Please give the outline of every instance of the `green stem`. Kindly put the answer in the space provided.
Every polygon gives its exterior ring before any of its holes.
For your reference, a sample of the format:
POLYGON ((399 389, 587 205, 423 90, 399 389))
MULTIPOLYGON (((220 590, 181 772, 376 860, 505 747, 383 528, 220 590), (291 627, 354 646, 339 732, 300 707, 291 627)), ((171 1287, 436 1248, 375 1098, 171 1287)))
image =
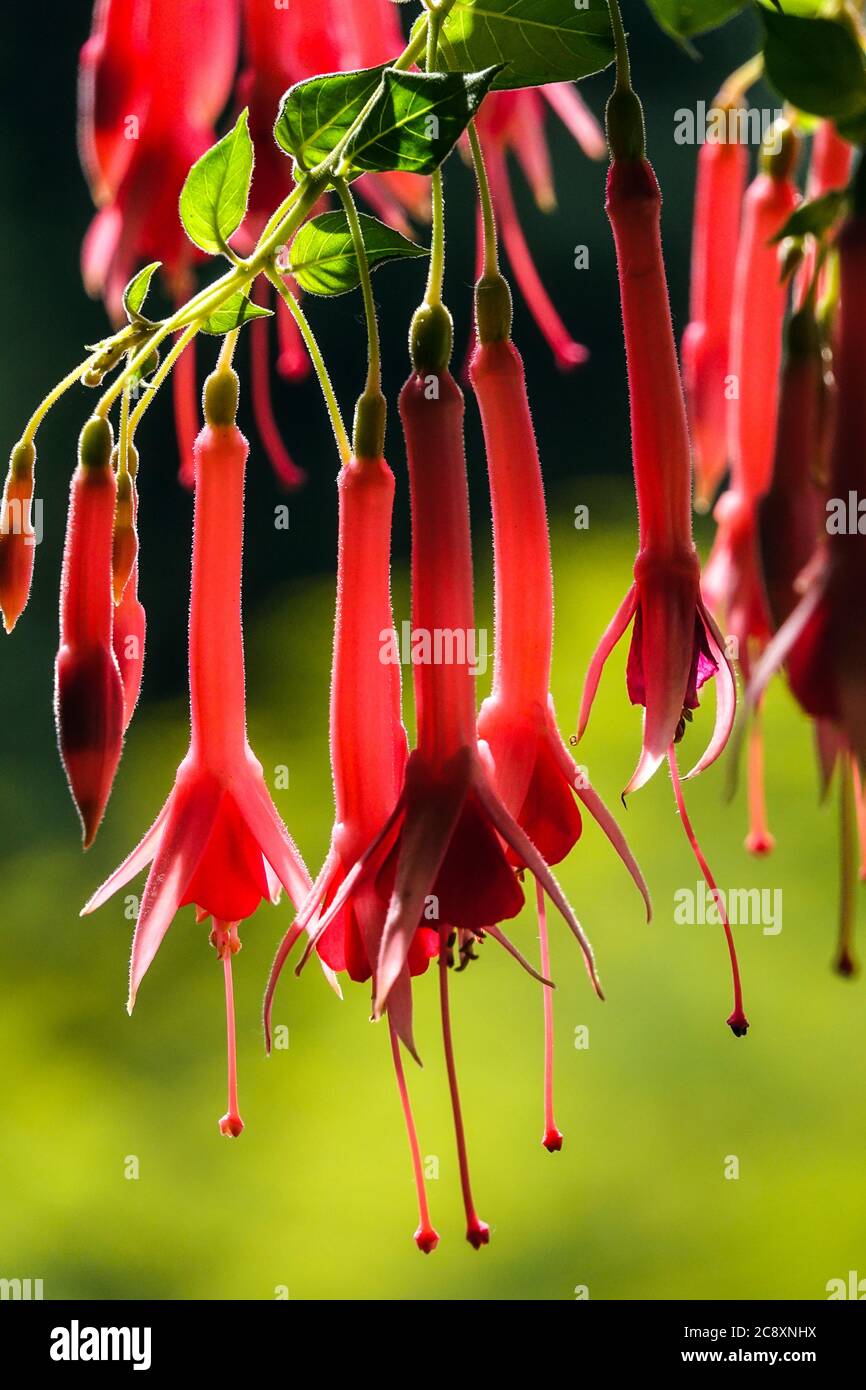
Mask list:
POLYGON ((30 418, 21 437, 21 444, 33 444, 37 431, 43 420, 53 406, 73 385, 77 383, 93 364, 98 354, 94 353, 64 377, 45 397, 30 418))
POLYGON ((609 11, 614 40, 616 64, 616 89, 620 91, 631 91, 630 66, 630 61, 626 37, 619 4, 619 0, 608 0, 609 11))
MULTIPOLYGON (((440 167, 435 170, 431 180, 432 202, 431 245, 427 286, 424 300, 430 305, 438 305, 442 303, 445 255, 444 200, 442 172, 440 167)), ((440 4, 434 6, 431 0, 424 0, 428 7, 425 67, 428 74, 437 71, 439 37, 442 23, 447 13, 445 6, 440 4)))
POLYGON ((226 334, 222 343, 217 362, 216 371, 225 371, 231 368, 241 328, 237 327, 226 334))
POLYGON ((130 437, 133 436, 143 415, 151 403, 160 387, 185 349, 199 331, 199 326, 195 324, 187 328, 179 337, 163 360, 144 394, 133 409, 130 419, 130 437))
POLYGON ((306 345, 324 397, 341 461, 344 465, 351 458, 351 445, 324 358, 309 322, 294 295, 275 270, 271 269, 265 272, 293 315, 306 345))
POLYGON ((714 105, 723 109, 742 106, 747 91, 762 75, 764 66, 763 53, 759 52, 731 73, 720 88, 715 99, 714 105))
POLYGON ((850 755, 845 749, 840 760, 840 877, 839 932, 835 967, 838 973, 849 976, 856 972, 857 967, 853 952, 854 923, 856 912, 856 884, 857 872, 856 827, 853 780, 850 755))
MULTIPOLYGON (((157 325, 144 344, 128 358, 126 366, 99 401, 95 413, 105 416, 155 348, 173 333, 189 329, 197 332, 207 317, 221 307, 232 294, 249 287, 259 273, 267 273, 274 255, 300 225, 326 188, 346 149, 376 96, 377 92, 352 124, 339 144, 288 196, 269 219, 251 256, 246 260, 240 260, 215 282, 201 290, 171 316, 157 325)), ((60 397, 85 374, 100 354, 91 355, 52 389, 33 413, 22 436, 22 442, 31 443, 44 417, 60 397)), ((429 49, 429 31, 434 21, 432 13, 391 66, 406 70, 429 49)), ((435 23, 441 24, 455 0, 441 0, 435 11, 435 23)), ((154 379, 154 388, 164 380, 167 373, 161 369, 154 379)), ((146 402, 140 402, 132 416, 133 421, 142 414, 146 402)), ((177 357, 173 350, 166 359, 170 369, 177 357)))
POLYGON ((129 409, 130 397, 130 388, 128 384, 123 393, 121 401, 120 424, 118 443, 118 467, 117 471, 120 478, 128 473, 128 459, 130 432, 129 426, 130 422, 130 413, 129 409))
POLYGON ((343 179, 335 179, 334 185, 345 212, 351 233, 355 255, 357 259, 365 313, 368 341, 368 366, 365 393, 381 395, 381 357, 379 331, 369 262, 357 209, 351 192, 343 179))
POLYGON ((500 273, 498 252, 497 231, 492 198, 480 139, 473 119, 468 126, 468 134, 476 180, 482 219, 484 238, 484 259, 483 274, 491 279, 500 273))

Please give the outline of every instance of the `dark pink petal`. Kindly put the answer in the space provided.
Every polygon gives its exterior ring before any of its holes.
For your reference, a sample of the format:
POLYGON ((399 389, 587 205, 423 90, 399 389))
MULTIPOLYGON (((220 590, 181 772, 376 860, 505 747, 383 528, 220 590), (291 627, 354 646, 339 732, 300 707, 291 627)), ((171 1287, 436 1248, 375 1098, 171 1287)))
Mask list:
POLYGON ((374 1014, 379 1018, 389 995, 390 989, 405 966, 412 939, 423 916, 426 899, 433 893, 437 875, 447 853, 466 798, 467 788, 466 782, 459 779, 450 787, 422 798, 415 798, 408 807, 400 836, 395 879, 384 927, 375 975, 376 987, 374 1014))
POLYGON ((716 668, 716 716, 713 734, 707 747, 697 764, 686 776, 691 777, 704 770, 716 760, 728 743, 733 727, 736 710, 736 681, 732 666, 725 652, 724 638, 712 617, 701 601, 700 615, 705 627, 706 636, 716 668))
POLYGON ((580 946, 588 973, 599 998, 604 998, 597 972, 591 945, 552 872, 535 847, 498 798, 482 773, 476 780, 476 792, 480 801, 500 835, 521 859, 540 883, 571 929, 580 946))

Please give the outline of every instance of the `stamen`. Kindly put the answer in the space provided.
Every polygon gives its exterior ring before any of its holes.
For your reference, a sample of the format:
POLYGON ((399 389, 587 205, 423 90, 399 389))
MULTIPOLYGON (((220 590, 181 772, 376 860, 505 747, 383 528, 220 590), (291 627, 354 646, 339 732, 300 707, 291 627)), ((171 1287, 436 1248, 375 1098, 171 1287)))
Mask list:
MULTIPOLYGON (((553 1053, 554 1041, 553 1018, 553 989, 545 985, 543 989, 544 1034, 544 1134, 542 1144, 551 1153, 561 1150, 564 1136, 555 1123, 553 1096, 553 1053)), ((541 974, 550 979, 550 960, 544 889, 536 882, 538 924, 539 928, 541 963, 541 974)))
POLYGON ((223 964, 225 990, 228 1076, 228 1106, 226 1114, 219 1121, 220 1133, 226 1137, 239 1137, 244 1127, 238 1108, 237 1077, 236 1035, 232 969, 232 956, 239 950, 241 945, 237 933, 237 924, 215 923, 211 939, 223 964))
POLYGON ((776 843, 768 828, 767 822, 764 779, 763 734, 760 707, 756 707, 750 728, 748 758, 748 788, 749 830, 745 840, 745 847, 750 853, 761 856, 771 853, 776 843))
POLYGON ((850 977, 857 972, 858 965, 853 953, 853 940, 856 912, 857 857, 855 839, 854 779, 852 773, 853 757, 847 751, 842 754, 840 769, 840 881, 838 946, 834 967, 841 976, 850 977))
POLYGON ((851 767, 854 784, 854 795, 860 856, 859 875, 860 881, 866 881, 866 794, 856 757, 851 757, 851 767))
POLYGON ((668 751, 668 759, 677 807, 686 835, 722 919, 730 957, 734 996, 734 1009, 726 1021, 736 1037, 745 1036, 749 1026, 743 1007, 741 984, 736 950, 725 904, 701 849, 689 819, 682 791, 676 758, 675 748, 672 744, 668 751))
POLYGON ((500 212, 503 241, 516 279, 539 328, 551 347, 559 367, 568 370, 584 362, 588 356, 587 349, 572 338, 556 310, 541 280, 522 231, 514 203, 504 154, 491 145, 486 151, 490 180, 500 212))
POLYGON ((476 1250, 489 1243, 489 1226, 477 1216, 472 1197, 464 1130, 453 1047, 448 991, 448 927, 440 931, 441 941, 439 960, 440 998, 443 1039, 448 1075, 462 1192, 467 1226, 467 1240, 476 1250))
POLYGON ((419 1225, 413 1237, 419 1249, 426 1254, 432 1253, 439 1242, 439 1235, 433 1227, 430 1219, 419 1144, 407 1088, 397 1035, 389 1016, 389 1034, 397 1084, 409 1143, 419 1211, 419 1225))
MULTIPOLYGON (((304 473, 292 460, 282 439, 273 411, 271 396, 270 375, 268 318, 259 318, 250 324, 250 350, 252 397, 255 422, 263 448, 279 481, 288 489, 297 488, 304 480, 304 473)), ((252 300, 261 307, 266 307, 270 288, 258 277, 253 284, 252 300)))
POLYGON ((194 486, 194 466, 193 445, 199 430, 199 395, 197 381, 195 340, 193 338, 177 361, 172 371, 173 409, 179 460, 178 481, 191 491, 194 486))

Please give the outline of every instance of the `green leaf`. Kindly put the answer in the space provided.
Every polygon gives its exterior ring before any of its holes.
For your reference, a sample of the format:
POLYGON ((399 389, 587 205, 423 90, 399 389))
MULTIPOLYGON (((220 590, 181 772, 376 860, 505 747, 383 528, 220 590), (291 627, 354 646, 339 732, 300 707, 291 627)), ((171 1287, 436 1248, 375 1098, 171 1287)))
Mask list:
POLYGON ((692 37, 722 25, 745 7, 749 0, 647 0, 650 9, 661 27, 674 37, 683 39, 692 37))
MULTIPOLYGON (((289 269, 304 290, 317 295, 339 295, 355 288, 361 281, 350 228, 344 211, 340 209, 319 215, 303 225, 294 239, 289 250, 289 269)), ((428 254, 426 250, 371 216, 359 214, 362 236, 371 270, 389 260, 422 257, 428 254)))
POLYGON ((844 23, 829 19, 800 17, 767 10, 761 15, 765 31, 764 55, 766 76, 779 93, 794 106, 813 115, 828 117, 850 117, 859 114, 866 106, 866 65, 858 43, 844 23))
POLYGON ((477 111, 500 69, 494 66, 478 72, 421 73, 405 72, 390 67, 385 71, 381 90, 351 143, 349 154, 353 171, 384 171, 405 170, 428 175, 439 167, 477 111))
POLYGON ((248 127, 248 113, 246 108, 240 115, 232 131, 208 150, 191 168, 180 195, 180 215, 185 230, 191 241, 201 249, 212 254, 220 253, 243 220, 246 210, 253 169, 254 153, 248 127))
POLYGON ((161 267, 162 262, 157 261, 146 266, 135 275, 128 283, 123 293, 122 302, 130 322, 141 319, 140 311, 148 292, 152 276, 161 267))
POLYGON ((271 316, 272 311, 250 302, 241 290, 234 294, 201 325, 200 331, 216 335, 222 335, 255 318, 271 316))
POLYGON ((386 64, 374 68, 345 73, 315 77, 299 83, 290 88, 283 98, 274 129, 276 143, 295 160, 301 169, 312 169, 325 158, 344 136, 382 82, 386 64))
POLYGON ((847 200, 847 190, 837 189, 811 200, 802 202, 789 217, 781 229, 772 239, 775 243, 789 237, 801 237, 809 233, 818 238, 833 225, 845 207, 847 200))
POLYGON ((612 61, 614 54, 607 0, 586 0, 585 6, 577 7, 573 0, 456 0, 442 27, 440 45, 447 67, 460 70, 479 70, 500 64, 505 65, 493 84, 496 89, 508 89, 559 81, 574 81, 604 68, 612 61))
POLYGON ((826 0, 758 0, 758 4, 762 7, 777 13, 781 11, 786 14, 804 17, 813 17, 819 14, 826 4, 826 0))

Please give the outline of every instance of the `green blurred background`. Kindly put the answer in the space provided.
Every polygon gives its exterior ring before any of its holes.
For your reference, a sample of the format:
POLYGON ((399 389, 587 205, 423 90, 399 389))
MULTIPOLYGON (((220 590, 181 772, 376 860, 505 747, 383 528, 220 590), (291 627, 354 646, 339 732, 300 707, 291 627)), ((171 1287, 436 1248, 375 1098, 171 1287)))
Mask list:
MULTIPOLYGON (((777 937, 747 925, 738 932, 751 1032, 744 1042, 730 1037, 727 957, 719 928, 674 925, 674 893, 698 880, 662 774, 621 813, 655 895, 655 923, 645 926, 636 893, 592 824, 560 875, 596 946, 609 1001, 593 999, 573 940, 554 922, 558 1116, 567 1144, 553 1157, 541 1149, 541 1000, 539 990, 492 942, 452 987, 456 1037, 477 1205, 492 1227, 491 1247, 477 1255, 466 1246, 432 975, 417 982, 418 1038, 426 1068, 409 1072, 423 1154, 439 1160, 429 1199, 443 1243, 430 1259, 418 1255, 409 1161, 384 1030, 368 1023, 366 989, 349 986, 341 1006, 314 969, 283 979, 274 1018, 289 1029, 290 1047, 265 1060, 258 1019, 264 980, 289 909, 264 909, 245 927, 236 980, 244 1137, 227 1145, 215 1124, 225 1105, 222 973, 187 909, 169 932, 130 1021, 123 1011, 131 924, 120 897, 84 923, 77 908, 152 821, 187 744, 184 674, 190 498, 178 488, 168 402, 150 412, 142 434, 142 590, 149 618, 146 682, 104 828, 85 859, 53 742, 51 682, 65 497, 83 405, 67 399, 39 435, 45 531, 29 613, 0 653, 2 1121, 0 1128, 0 1278, 43 1278, 46 1297, 264 1298, 471 1299, 569 1299, 583 1285, 592 1299, 825 1297, 826 1281, 866 1267, 862 1189, 864 993, 830 974, 836 911, 836 816, 818 805, 809 730, 781 687, 767 700, 768 790, 777 854, 757 864, 743 851, 744 804, 723 804, 724 769, 716 768, 688 792, 693 818, 721 886, 782 888, 785 924, 777 937), (739 1158, 739 1180, 724 1178, 730 1155, 739 1158), (589 1049, 573 1045, 580 1026, 589 1026, 589 1049)), ((569 324, 594 355, 573 378, 559 376, 527 315, 518 309, 515 336, 525 355, 551 495, 557 606, 554 690, 563 729, 571 731, 590 650, 627 584, 634 548, 624 371, 610 236, 601 209, 604 169, 590 166, 550 120, 561 208, 544 219, 514 181, 538 264, 569 324), (570 521, 578 503, 590 505, 590 530, 577 532, 570 521), (590 246, 590 271, 572 270, 574 244, 590 246)), ((11 445, 27 412, 105 323, 80 290, 77 256, 90 208, 74 151, 76 50, 88 31, 86 3, 60 7, 13 6, 3 18, 4 90, 0 120, 5 326, 0 353, 0 433, 11 445)), ((274 795, 313 870, 326 850, 331 818, 326 719, 335 537, 334 453, 315 386, 280 390, 278 408, 290 447, 311 474, 308 489, 292 499, 289 534, 271 525, 278 493, 259 454, 250 467, 246 601, 251 740, 267 771, 287 764, 291 787, 274 795)), ((673 110, 712 96, 723 76, 753 50, 750 16, 699 42, 702 62, 679 51, 634 3, 626 6, 636 82, 647 104, 650 150, 666 195, 664 228, 678 335, 685 322, 694 150, 673 144, 673 110)), ((636 760, 640 720, 625 698, 622 652, 611 663, 581 756, 612 807, 636 760)), ((345 407, 356 393, 362 344, 359 303, 352 299, 312 309, 345 407)), ((455 158, 449 169, 449 298, 465 331, 472 273, 470 180, 455 158)), ((391 389, 405 372, 406 308, 420 295, 420 270, 389 267, 377 280, 391 389)), ((479 623, 491 621, 487 524, 477 424, 470 401, 469 440, 478 559, 479 623)), ((406 486, 396 429, 388 450, 398 478, 396 617, 408 616, 406 486)), ((537 928, 527 911, 512 933, 531 956, 537 928)), ((600 114, 610 79, 586 82, 587 99, 600 114)), ((708 731, 709 709, 686 741, 695 750, 708 731)))

